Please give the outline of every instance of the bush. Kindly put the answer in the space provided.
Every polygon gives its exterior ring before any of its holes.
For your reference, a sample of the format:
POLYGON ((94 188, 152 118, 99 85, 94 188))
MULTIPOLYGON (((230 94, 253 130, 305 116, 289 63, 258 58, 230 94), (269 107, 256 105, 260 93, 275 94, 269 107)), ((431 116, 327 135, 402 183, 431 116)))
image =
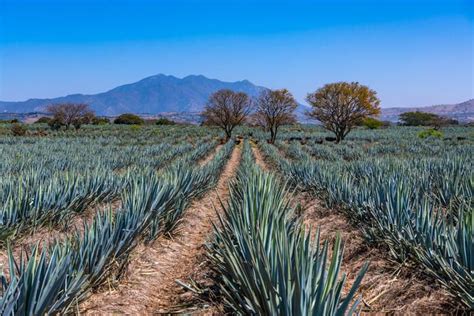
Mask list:
POLYGON ((49 123, 52 119, 49 117, 41 117, 36 121, 34 122, 40 124, 42 123, 45 124, 49 124, 49 123))
POLYGON ((365 117, 362 122, 362 126, 364 126, 368 128, 369 129, 378 129, 385 125, 384 124, 382 121, 381 121, 371 117, 365 117))
POLYGON ((142 125, 144 124, 144 120, 138 116, 134 114, 127 113, 119 116, 114 120, 114 124, 118 124, 137 125, 142 125))
POLYGON ((26 135, 27 131, 27 128, 23 125, 17 124, 13 124, 11 128, 11 131, 14 136, 22 136, 26 135))
POLYGON ((159 119, 154 123, 157 125, 174 125, 177 123, 173 121, 166 118, 161 118, 159 119))
POLYGON ((136 132, 140 131, 141 130, 141 126, 139 125, 131 125, 130 128, 131 131, 136 132))
POLYGON ((92 120, 92 124, 95 125, 105 125, 110 124, 110 120, 108 118, 104 117, 94 117, 92 120))
POLYGON ((48 124, 52 130, 59 130, 64 124, 60 119, 54 118, 48 122, 48 124))
POLYGON ((418 137, 422 139, 424 139, 430 137, 437 138, 441 138, 443 137, 443 133, 441 131, 431 128, 430 129, 424 130, 418 133, 418 137))

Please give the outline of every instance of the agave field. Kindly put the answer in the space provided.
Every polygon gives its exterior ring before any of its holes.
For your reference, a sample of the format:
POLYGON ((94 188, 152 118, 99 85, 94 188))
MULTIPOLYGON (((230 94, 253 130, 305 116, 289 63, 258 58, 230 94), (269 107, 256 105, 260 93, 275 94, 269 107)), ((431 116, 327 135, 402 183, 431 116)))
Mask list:
MULTIPOLYGON (((108 313, 145 314, 160 312, 192 311, 213 314, 288 315, 346 315, 367 312, 389 311, 390 307, 367 303, 366 278, 372 264, 369 259, 348 275, 345 270, 352 259, 343 250, 352 243, 338 234, 327 239, 317 221, 309 225, 303 220, 306 213, 321 207, 338 216, 362 236, 366 253, 376 248, 396 273, 401 269, 416 276, 415 282, 430 284, 425 296, 442 297, 447 303, 435 311, 448 313, 474 309, 474 233, 473 172, 474 132, 470 127, 446 128, 443 139, 420 139, 416 128, 391 128, 379 130, 356 130, 340 145, 324 140, 329 134, 317 127, 284 128, 274 145, 266 142, 268 135, 257 129, 241 128, 233 139, 224 144, 220 130, 207 127, 173 125, 160 127, 90 126, 74 131, 16 137, 0 132, 0 265, 0 315, 23 315, 108 313), (308 197, 313 209, 302 207, 300 197, 308 197), (146 270, 146 278, 137 276, 146 270)), ((417 302, 401 300, 400 311, 430 311, 426 304, 418 310, 417 302)))

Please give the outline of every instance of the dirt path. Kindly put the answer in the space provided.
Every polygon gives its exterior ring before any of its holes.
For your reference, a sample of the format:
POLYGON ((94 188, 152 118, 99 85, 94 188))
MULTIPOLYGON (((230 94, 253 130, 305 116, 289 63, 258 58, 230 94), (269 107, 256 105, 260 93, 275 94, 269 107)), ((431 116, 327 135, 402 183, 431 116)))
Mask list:
POLYGON ((228 183, 235 175, 241 156, 241 146, 236 146, 220 178, 216 187, 203 197, 191 203, 177 229, 174 239, 160 237, 153 245, 141 246, 133 253, 140 254, 132 259, 128 268, 129 277, 120 282, 117 289, 95 294, 81 306, 82 313, 99 315, 115 313, 138 315, 150 314, 169 310, 184 300, 188 294, 175 280, 180 280, 188 283, 190 278, 204 263, 205 243, 212 234, 212 223, 217 217, 214 207, 219 207, 219 198, 223 200, 227 199, 229 194, 228 183))
POLYGON ((214 157, 217 153, 223 146, 222 144, 218 144, 214 149, 212 154, 208 155, 203 159, 198 162, 199 167, 200 166, 203 166, 210 162, 214 157))
MULTIPOLYGON (((312 227, 314 234, 319 226, 321 239, 334 240, 338 231, 345 243, 343 261, 341 270, 347 273, 346 290, 353 284, 358 272, 366 261, 370 262, 369 269, 364 278, 360 291, 364 300, 361 304, 365 313, 388 312, 401 314, 406 313, 445 313, 451 311, 455 308, 448 293, 434 284, 434 282, 420 273, 414 273, 415 269, 405 266, 401 267, 396 263, 389 260, 388 250, 371 247, 366 243, 361 231, 350 223, 340 212, 325 208, 319 200, 307 193, 295 192, 293 200, 300 204, 303 210, 303 224, 307 227, 312 227)), ((256 162, 263 170, 271 170, 258 149, 253 146, 256 162)))

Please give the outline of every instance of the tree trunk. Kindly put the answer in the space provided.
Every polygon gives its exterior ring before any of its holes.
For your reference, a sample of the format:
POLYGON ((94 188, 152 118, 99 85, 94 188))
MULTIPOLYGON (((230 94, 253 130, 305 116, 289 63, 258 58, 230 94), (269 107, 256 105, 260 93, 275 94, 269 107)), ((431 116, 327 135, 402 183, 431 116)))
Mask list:
POLYGON ((271 137, 270 138, 270 143, 273 144, 274 144, 276 136, 276 134, 272 128, 270 130, 271 137))
POLYGON ((228 142, 230 139, 232 135, 232 131, 230 130, 225 129, 226 138, 226 142, 228 142))
POLYGON ((336 136, 336 144, 340 143, 344 138, 343 133, 344 132, 338 131, 336 134, 335 132, 336 136))

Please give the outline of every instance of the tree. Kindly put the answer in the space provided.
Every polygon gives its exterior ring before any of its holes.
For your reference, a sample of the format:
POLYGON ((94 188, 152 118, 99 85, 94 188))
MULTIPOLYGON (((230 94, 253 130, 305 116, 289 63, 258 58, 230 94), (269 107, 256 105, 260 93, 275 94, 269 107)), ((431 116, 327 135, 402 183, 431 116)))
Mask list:
POLYGON ((95 116, 91 121, 91 124, 96 125, 105 125, 110 124, 110 120, 106 117, 99 117, 95 116))
POLYGON ((433 126, 436 130, 443 126, 452 125, 457 125, 458 121, 453 119, 447 118, 431 113, 424 112, 418 111, 413 112, 406 112, 399 115, 400 120, 402 125, 407 126, 433 126))
POLYGON ((313 108, 307 115, 312 118, 320 121, 326 129, 334 133, 336 137, 336 143, 342 141, 358 122, 369 116, 374 116, 380 114, 380 100, 376 97, 376 92, 368 87, 355 82, 350 83, 344 82, 338 82, 325 85, 313 93, 308 94, 306 99, 313 108))
POLYGON ((78 129, 83 124, 87 124, 94 117, 94 113, 87 104, 80 104, 67 103, 63 104, 59 104, 49 105, 47 108, 47 112, 53 116, 52 120, 61 125, 66 127, 66 129, 69 129, 70 125, 74 125, 78 129))
POLYGON ((201 115, 206 123, 206 125, 216 125, 225 131, 227 141, 231 138, 233 129, 244 121, 249 114, 252 108, 252 102, 248 95, 242 92, 236 92, 226 89, 222 89, 211 95, 201 115))
POLYGON ((124 113, 126 114, 122 114, 119 116, 114 120, 114 124, 137 125, 143 125, 145 122, 142 118, 134 114, 128 113, 124 113))
POLYGON ((257 107, 254 118, 256 124, 264 127, 266 131, 270 131, 270 143, 274 143, 276 138, 279 127, 286 124, 292 124, 296 122, 296 118, 294 112, 297 107, 297 103, 291 93, 286 89, 281 89, 277 90, 263 90, 257 100, 257 107))

